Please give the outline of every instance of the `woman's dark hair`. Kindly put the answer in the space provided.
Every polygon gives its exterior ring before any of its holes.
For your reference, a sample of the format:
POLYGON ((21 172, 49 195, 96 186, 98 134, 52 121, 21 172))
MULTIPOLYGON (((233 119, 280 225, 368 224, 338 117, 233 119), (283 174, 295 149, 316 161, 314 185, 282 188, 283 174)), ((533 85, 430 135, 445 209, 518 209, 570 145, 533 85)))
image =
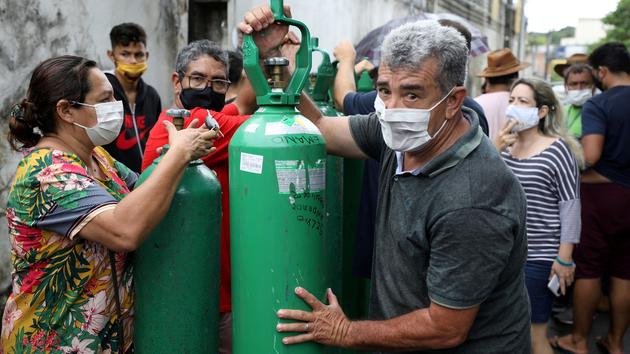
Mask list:
POLYGON ((70 101, 83 102, 90 88, 88 77, 90 69, 97 67, 95 62, 81 57, 65 55, 48 59, 41 63, 34 69, 29 85, 26 98, 22 100, 19 104, 15 105, 10 114, 8 140, 12 147, 17 151, 35 146, 41 138, 43 134, 56 132, 56 104, 63 99, 70 101))

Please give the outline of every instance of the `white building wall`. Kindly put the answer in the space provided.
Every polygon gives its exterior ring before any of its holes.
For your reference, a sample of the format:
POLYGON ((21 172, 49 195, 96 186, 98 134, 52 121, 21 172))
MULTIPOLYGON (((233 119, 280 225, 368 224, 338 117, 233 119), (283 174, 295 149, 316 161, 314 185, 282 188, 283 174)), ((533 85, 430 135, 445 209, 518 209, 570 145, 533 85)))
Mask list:
POLYGON ((598 41, 606 36, 606 25, 599 19, 591 19, 583 18, 578 20, 578 25, 577 25, 574 37, 564 38, 561 41, 561 45, 566 46, 589 45, 598 41))

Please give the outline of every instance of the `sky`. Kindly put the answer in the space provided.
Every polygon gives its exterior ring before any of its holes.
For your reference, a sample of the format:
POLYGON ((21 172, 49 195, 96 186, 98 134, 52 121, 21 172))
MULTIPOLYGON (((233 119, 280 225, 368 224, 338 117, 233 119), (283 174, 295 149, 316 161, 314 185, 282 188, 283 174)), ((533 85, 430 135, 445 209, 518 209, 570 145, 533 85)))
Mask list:
POLYGON ((553 30, 558 30, 567 26, 576 26, 579 18, 602 18, 607 14, 615 10, 619 0, 525 0, 525 15, 528 20, 527 32, 547 32, 553 30))

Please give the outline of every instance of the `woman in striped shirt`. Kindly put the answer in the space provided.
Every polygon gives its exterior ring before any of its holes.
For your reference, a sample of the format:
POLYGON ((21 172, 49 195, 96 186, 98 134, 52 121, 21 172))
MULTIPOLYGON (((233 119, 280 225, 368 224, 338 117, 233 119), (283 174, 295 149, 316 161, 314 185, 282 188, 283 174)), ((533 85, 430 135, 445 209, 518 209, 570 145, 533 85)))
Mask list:
POLYGON ((573 245, 579 242, 580 231, 579 168, 583 160, 581 148, 577 141, 569 135, 563 122, 562 109, 550 86, 543 81, 532 79, 519 79, 511 86, 510 101, 506 114, 509 120, 494 142, 506 163, 519 179, 527 197, 527 220, 528 254, 525 270, 527 288, 532 308, 532 353, 537 354, 553 354, 552 349, 546 336, 548 323, 553 301, 553 294, 546 286, 553 275, 558 277, 562 295, 573 281, 575 267, 572 259, 573 245))

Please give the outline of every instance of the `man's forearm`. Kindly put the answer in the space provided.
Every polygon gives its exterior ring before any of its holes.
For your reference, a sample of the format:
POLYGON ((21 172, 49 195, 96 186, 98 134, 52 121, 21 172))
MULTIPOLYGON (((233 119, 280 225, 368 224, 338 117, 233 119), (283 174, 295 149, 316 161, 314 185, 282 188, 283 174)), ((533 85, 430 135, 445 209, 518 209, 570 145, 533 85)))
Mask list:
POLYGON ((323 118, 322 113, 318 107, 305 92, 302 92, 300 98, 299 104, 297 105, 297 109, 307 118, 317 126, 319 119, 323 118))
POLYGON ((249 79, 245 78, 240 91, 234 103, 237 107, 240 115, 250 115, 254 113, 257 108, 256 94, 253 88, 249 79))
POLYGON ((465 334, 460 329, 447 326, 435 321, 431 316, 430 309, 421 309, 386 321, 352 321, 343 345, 350 348, 365 350, 401 351, 447 348, 455 347, 465 341, 465 334))
POLYGON ((335 78, 334 85, 334 102, 336 106, 339 110, 343 110, 343 102, 346 95, 350 92, 356 92, 356 87, 354 73, 354 63, 349 61, 339 62, 337 74, 335 78))

